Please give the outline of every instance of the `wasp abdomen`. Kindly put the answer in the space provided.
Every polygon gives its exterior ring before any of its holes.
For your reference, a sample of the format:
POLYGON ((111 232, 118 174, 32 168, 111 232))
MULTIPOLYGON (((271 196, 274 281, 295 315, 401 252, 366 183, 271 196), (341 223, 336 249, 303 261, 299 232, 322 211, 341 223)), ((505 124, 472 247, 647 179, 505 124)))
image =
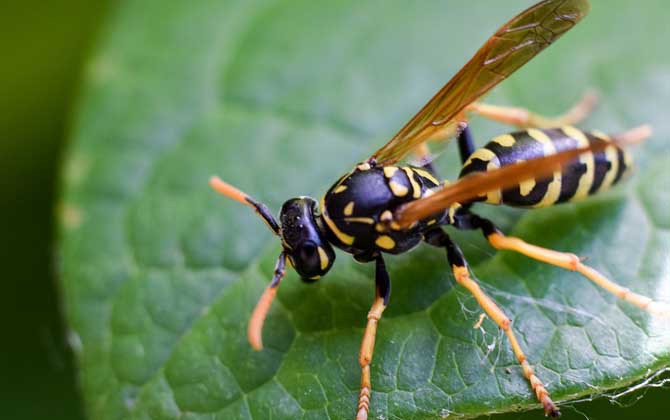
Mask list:
MULTIPOLYGON (((490 192, 479 200, 492 204, 503 204, 524 207, 544 207, 563 202, 577 200, 606 189, 619 181, 631 165, 629 153, 612 144, 603 151, 594 153, 586 153, 577 160, 565 166, 562 171, 554 173, 553 177, 546 179, 529 179, 512 188, 490 192)), ((519 162, 539 158, 562 151, 586 146, 597 141, 610 141, 607 135, 599 132, 585 132, 571 126, 549 129, 530 129, 500 136, 495 138, 485 146, 475 151, 468 159, 461 170, 460 177, 475 172, 482 172, 519 162)))

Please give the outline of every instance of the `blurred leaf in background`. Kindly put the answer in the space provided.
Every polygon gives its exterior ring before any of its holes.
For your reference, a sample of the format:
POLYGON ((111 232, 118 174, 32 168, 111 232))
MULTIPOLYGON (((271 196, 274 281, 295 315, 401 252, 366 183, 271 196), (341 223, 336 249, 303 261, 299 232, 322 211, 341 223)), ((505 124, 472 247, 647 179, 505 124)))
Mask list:
POLYGON ((4 419, 82 419, 81 403, 76 386, 70 351, 66 349, 58 296, 56 292, 53 241, 53 214, 58 162, 70 115, 69 110, 78 89, 81 64, 97 27, 105 11, 106 1, 67 0, 46 1, 0 1, 0 229, 2 233, 0 263, 3 273, 0 289, 0 321, 3 325, 0 346, 0 416, 4 419))

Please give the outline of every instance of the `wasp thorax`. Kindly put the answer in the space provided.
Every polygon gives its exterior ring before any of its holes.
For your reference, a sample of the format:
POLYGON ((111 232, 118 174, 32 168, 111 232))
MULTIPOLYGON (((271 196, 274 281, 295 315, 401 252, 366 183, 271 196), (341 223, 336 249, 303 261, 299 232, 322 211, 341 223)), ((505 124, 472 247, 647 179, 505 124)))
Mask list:
POLYGON ((281 207, 280 218, 282 241, 292 265, 304 281, 315 281, 328 272, 335 259, 334 250, 326 239, 317 222, 318 214, 317 202, 310 197, 300 197, 287 200, 281 207))

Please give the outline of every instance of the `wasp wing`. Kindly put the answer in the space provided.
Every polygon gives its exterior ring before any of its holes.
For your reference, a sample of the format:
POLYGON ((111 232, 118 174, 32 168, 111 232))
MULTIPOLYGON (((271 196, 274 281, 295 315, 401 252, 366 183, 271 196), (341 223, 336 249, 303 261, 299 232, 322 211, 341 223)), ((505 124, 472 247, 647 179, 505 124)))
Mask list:
POLYGON ((545 0, 525 10, 505 24, 489 39, 460 71, 383 147, 374 153, 371 158, 381 165, 387 165, 395 163, 419 145, 438 134, 442 138, 454 137, 460 121, 464 121, 464 112, 466 107, 481 97, 565 33, 584 17, 590 8, 587 0, 545 0))
POLYGON ((397 209, 394 215, 396 222, 402 227, 407 227, 415 222, 440 212, 456 203, 467 203, 489 192, 497 190, 504 190, 517 185, 522 182, 531 179, 537 180, 551 177, 554 172, 560 171, 561 167, 578 158, 581 154, 597 152, 613 145, 621 146, 632 141, 625 137, 618 137, 608 141, 604 140, 592 142, 589 146, 568 150, 540 158, 513 164, 484 172, 479 172, 467 175, 452 184, 448 185, 434 194, 406 204, 397 209))

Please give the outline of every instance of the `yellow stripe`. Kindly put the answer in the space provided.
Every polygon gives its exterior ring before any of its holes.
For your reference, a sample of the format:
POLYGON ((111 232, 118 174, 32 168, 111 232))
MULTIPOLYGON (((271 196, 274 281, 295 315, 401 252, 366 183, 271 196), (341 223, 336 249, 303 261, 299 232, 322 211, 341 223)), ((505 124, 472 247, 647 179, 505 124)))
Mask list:
POLYGON ((508 147, 513 146, 516 142, 515 138, 510 134, 504 134, 493 139, 492 142, 496 143, 504 147, 508 147))
POLYGON ((528 179, 530 180, 522 181, 519 185, 520 193, 522 196, 526 196, 530 194, 536 185, 536 181, 533 179, 528 179))
MULTIPOLYGON (((490 204, 500 204, 502 201, 502 194, 500 189, 496 189, 498 190, 491 191, 486 194, 486 202, 490 204)), ((494 155, 495 159, 490 161, 487 165, 487 171, 497 169, 500 167, 498 158, 494 155)))
POLYGON ((383 168, 383 169, 385 177, 390 178, 395 174, 398 169, 397 167, 391 166, 387 166, 383 168))
POLYGON ((426 170, 417 168, 414 168, 414 171, 421 176, 429 180, 437 185, 441 185, 440 184, 439 180, 436 179, 433 174, 426 170))
POLYGON ((329 262, 329 258, 325 252, 321 247, 317 247, 318 252, 320 261, 320 264, 321 270, 325 270, 328 266, 329 262))
POLYGON ((455 203, 449 207, 448 216, 451 224, 453 224, 455 221, 454 216, 455 218, 455 212, 461 207, 462 207, 460 203, 455 203))
POLYGON ((342 219, 347 222, 354 223, 358 223, 373 224, 375 223, 373 218, 367 217, 346 217, 342 219))
MULTIPOLYGON (((587 153, 580 156, 580 162, 586 165, 586 172, 580 177, 576 191, 570 201, 578 200, 588 196, 590 188, 592 187, 595 173, 595 162, 593 153, 587 153)), ((571 126, 562 127, 562 131, 568 136, 576 140, 579 147, 586 147, 589 145, 589 141, 582 131, 571 126)))
POLYGON ((551 155, 556 153, 555 145, 547 134, 540 130, 531 128, 527 130, 528 135, 543 145, 544 153, 545 156, 551 155))
POLYGON ((326 208, 324 204, 324 199, 322 198, 321 200, 322 216, 326 223, 333 233, 343 244, 348 245, 352 245, 354 241, 354 237, 346 234, 341 231, 330 218, 327 213, 326 208))
POLYGON ((407 176, 411 184, 413 191, 413 198, 417 198, 421 197, 421 188, 417 181, 414 178, 414 174, 411 167, 404 167, 401 169, 403 169, 407 176))
POLYGON ((605 154, 607 161, 611 162, 610 168, 607 172, 598 190, 599 192, 608 189, 612 184, 615 178, 619 168, 619 163, 617 147, 610 146, 605 149, 605 154))
POLYGON ((627 150, 623 148, 623 155, 625 167, 625 171, 621 177, 625 177, 629 175, 633 168, 633 161, 631 153, 627 150))
POLYGON ((612 139, 607 134, 599 130, 590 130, 591 134, 597 137, 605 140, 609 141, 612 139))
MULTIPOLYGON (((555 203, 558 199, 560 195, 562 175, 560 171, 555 171, 553 175, 553 179, 549 182, 546 193, 540 202, 531 207, 546 207, 555 203)), ((543 145, 543 153, 545 157, 556 153, 556 148, 549 136, 541 130, 531 128, 527 130, 528 135, 543 145)))
MULTIPOLYGON (((474 159, 478 159, 483 161, 488 162, 486 170, 488 171, 500 168, 500 163, 498 157, 491 150, 484 148, 480 148, 475 151, 467 160, 463 166, 464 168, 471 164, 474 159)), ((502 197, 500 189, 493 191, 486 194, 486 202, 490 204, 500 204, 502 201, 502 197)))
POLYGON ((343 212, 345 216, 351 216, 353 213, 354 205, 354 201, 351 201, 344 207, 343 212))
POLYGON ((376 239, 375 244, 379 247, 383 249, 389 250, 394 248, 395 247, 395 243, 393 239, 389 236, 385 235, 381 235, 376 239))
MULTIPOLYGON (((533 189, 536 185, 536 180, 534 179, 529 179, 519 183, 519 191, 522 196, 526 196, 531 193, 533 189)), ((523 159, 518 159, 515 163, 521 163, 527 161, 523 159)))
POLYGON ((340 193, 346 190, 347 188, 347 186, 345 185, 338 185, 333 191, 333 193, 340 193))
POLYGON ((402 197, 406 195, 408 191, 407 187, 394 181, 389 181, 389 186, 393 194, 394 195, 398 197, 402 197))
POLYGON ((484 148, 480 148, 473 153, 467 160, 463 166, 467 166, 472 163, 473 159, 478 159, 486 162, 490 161, 494 159, 498 160, 496 155, 488 149, 484 148))

